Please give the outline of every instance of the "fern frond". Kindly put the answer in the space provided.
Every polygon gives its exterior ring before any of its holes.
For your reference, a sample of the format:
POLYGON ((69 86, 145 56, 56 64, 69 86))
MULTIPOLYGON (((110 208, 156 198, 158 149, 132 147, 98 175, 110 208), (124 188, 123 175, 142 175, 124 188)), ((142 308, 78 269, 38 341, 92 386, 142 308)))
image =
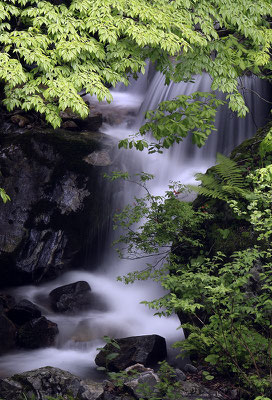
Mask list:
POLYGON ((206 187, 214 187, 215 183, 216 183, 215 178, 212 174, 208 173, 204 174, 200 173, 197 173, 195 176, 196 180, 201 182, 202 185, 206 187))
POLYGON ((214 170, 218 173, 223 182, 227 183, 228 185, 235 186, 242 188, 246 188, 245 181, 242 174, 243 170, 242 168, 238 166, 236 162, 225 156, 219 153, 217 155, 217 162, 218 164, 214 166, 214 170))
POLYGON ((216 187, 212 188, 212 189, 205 186, 198 186, 188 185, 190 189, 191 189, 199 194, 209 198, 217 199, 222 200, 226 200, 226 196, 225 195, 222 191, 220 186, 218 185, 217 189, 216 187))
POLYGON ((226 201, 234 197, 241 197, 245 199, 252 197, 252 193, 247 188, 243 174, 243 168, 239 166, 236 162, 220 154, 217 154, 217 165, 215 166, 205 174, 199 173, 195 175, 197 181, 201 182, 200 186, 189 185, 188 188, 206 197, 226 201))

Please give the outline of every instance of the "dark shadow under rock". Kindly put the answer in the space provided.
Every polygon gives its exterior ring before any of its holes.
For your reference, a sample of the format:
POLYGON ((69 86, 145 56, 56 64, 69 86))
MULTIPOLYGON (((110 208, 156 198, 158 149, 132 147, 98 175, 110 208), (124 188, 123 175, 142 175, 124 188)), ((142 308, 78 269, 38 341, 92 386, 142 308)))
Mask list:
POLYGON ((155 365, 158 361, 162 361, 167 357, 166 343, 164 338, 158 335, 144 335, 140 336, 136 336, 118 339, 116 341, 120 347, 120 351, 111 344, 106 344, 101 352, 99 352, 95 359, 95 363, 99 366, 107 367, 111 371, 120 371, 132 365, 139 363, 147 367, 155 365), (106 356, 112 353, 120 353, 117 357, 107 363, 106 362, 106 356))
POLYGON ((31 320, 37 318, 41 317, 41 312, 39 308, 34 304, 28 300, 24 299, 19 302, 7 312, 7 315, 9 319, 13 322, 18 325, 22 325, 31 320))
POLYGON ((28 322, 19 328, 17 335, 17 344, 22 347, 32 349, 44 347, 48 347, 54 345, 56 336, 59 332, 58 329, 57 324, 53 322, 48 320, 44 317, 40 317, 32 320, 28 322))
POLYGON ((0 315, 2 312, 6 312, 16 304, 15 299, 10 295, 4 293, 0 293, 0 315))
POLYGON ((2 315, 0 315, 0 354, 5 352, 15 347, 15 343, 16 329, 14 325, 6 316, 2 315))

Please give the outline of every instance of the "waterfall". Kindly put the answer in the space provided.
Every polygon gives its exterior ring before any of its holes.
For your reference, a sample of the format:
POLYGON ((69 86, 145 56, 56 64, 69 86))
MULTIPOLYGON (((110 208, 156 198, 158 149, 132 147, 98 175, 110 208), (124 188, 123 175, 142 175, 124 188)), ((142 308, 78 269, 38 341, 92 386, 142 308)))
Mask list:
MULTIPOLYGON (((118 260, 108 248, 108 256, 97 272, 75 271, 67 273, 54 281, 37 286, 27 286, 14 289, 13 294, 18 297, 26 298, 35 303, 42 309, 44 315, 58 324, 60 331, 56 347, 30 351, 20 351, 2 356, 0 360, 0 370, 4 376, 48 365, 55 366, 72 372, 83 377, 95 374, 94 358, 97 347, 101 345, 101 337, 105 335, 116 337, 156 333, 166 337, 169 342, 181 339, 182 333, 176 330, 179 324, 177 318, 172 317, 167 320, 154 317, 152 312, 138 303, 142 300, 150 300, 159 295, 162 289, 158 287, 151 287, 149 282, 140 282, 128 287, 115 280, 116 276, 137 268, 139 264, 135 261, 118 260), (83 279, 89 283, 94 294, 103 299, 102 305, 98 303, 96 309, 83 312, 73 316, 56 314, 50 308, 45 300, 49 292, 56 287, 83 279)), ((260 97, 270 100, 268 84, 253 77, 244 77, 241 83, 247 104, 251 112, 244 120, 238 120, 225 105, 216 118, 217 133, 213 133, 205 146, 201 149, 194 148, 189 137, 181 144, 162 154, 148 155, 147 152, 138 152, 127 150, 126 162, 129 163, 130 169, 138 173, 142 171, 153 173, 156 177, 151 189, 156 193, 163 193, 170 179, 190 183, 194 180, 194 173, 204 171, 214 163, 216 152, 229 154, 233 147, 254 133, 257 127, 265 124, 270 108, 260 97)), ((149 72, 132 81, 129 87, 125 88, 121 85, 112 91, 113 97, 113 104, 99 103, 89 97, 91 105, 102 112, 105 119, 102 131, 118 138, 126 137, 137 130, 144 120, 144 112, 157 106, 161 101, 171 99, 181 94, 189 94, 195 91, 210 91, 211 80, 207 74, 194 77, 194 83, 172 83, 168 86, 164 85, 164 78, 162 74, 153 72, 151 67, 149 72)), ((126 186, 123 202, 129 202, 135 194, 135 188, 126 186)))
MULTIPOLYGON (((164 150, 164 155, 158 154, 148 155, 146 150, 137 157, 138 172, 143 170, 156 176, 154 184, 156 193, 162 194, 167 187, 169 180, 180 181, 185 184, 194 182, 194 174, 198 172, 205 172, 215 161, 217 152, 227 155, 239 144, 244 140, 251 137, 259 127, 263 126, 268 122, 271 108, 271 87, 269 83, 254 76, 245 76, 239 79, 240 90, 250 111, 245 118, 238 118, 226 105, 222 106, 216 116, 215 125, 216 131, 210 135, 205 145, 201 149, 193 145, 190 137, 185 138, 181 144, 175 145, 170 150, 164 150)), ((163 73, 154 72, 149 65, 146 74, 140 77, 139 90, 135 90, 136 81, 132 80, 132 85, 125 90, 123 84, 112 92, 114 100, 112 104, 110 116, 104 115, 110 122, 104 124, 103 131, 120 139, 127 137, 136 132, 144 122, 144 115, 146 111, 155 109, 160 102, 172 99, 182 94, 189 95, 197 91, 207 92, 211 91, 211 79, 207 73, 195 76, 192 82, 171 83, 165 86, 163 73), (114 112, 118 115, 117 121, 113 121, 111 117, 114 112), (130 107, 134 101, 134 113, 130 107), (147 90, 143 91, 146 86, 147 90)), ((225 96, 221 93, 217 93, 217 97, 224 100, 225 96)))

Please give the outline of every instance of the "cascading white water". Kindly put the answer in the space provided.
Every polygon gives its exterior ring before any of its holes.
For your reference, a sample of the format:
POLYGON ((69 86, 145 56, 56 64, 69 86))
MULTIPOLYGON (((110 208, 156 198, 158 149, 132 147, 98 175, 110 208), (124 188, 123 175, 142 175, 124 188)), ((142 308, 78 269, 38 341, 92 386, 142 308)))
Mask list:
MULTIPOLYGON (((211 134, 205 145, 200 149, 193 145, 190 137, 185 138, 183 143, 165 151, 163 155, 158 154, 148 155, 146 150, 137 158, 142 160, 144 170, 156 176, 153 188, 159 194, 164 193, 169 181, 181 181, 185 184, 193 183, 195 173, 202 172, 215 163, 217 151, 228 156, 233 148, 254 134, 258 128, 264 125, 268 121, 271 107, 271 87, 268 83, 253 76, 245 76, 239 80, 240 89, 245 99, 246 104, 250 111, 245 118, 238 118, 226 105, 222 106, 217 114, 215 123, 216 131, 211 134)), ((103 131, 120 139, 124 138, 137 131, 144 122, 144 115, 147 110, 155 109, 160 102, 172 99, 182 94, 189 95, 196 91, 209 92, 212 81, 207 73, 195 76, 193 82, 170 83, 167 87, 164 83, 165 79, 162 73, 156 72, 144 93, 142 89, 135 92, 135 80, 133 85, 126 90, 126 99, 119 95, 125 90, 123 86, 117 91, 113 91, 114 98, 112 110, 119 114, 119 109, 126 110, 134 98, 137 112, 134 118, 130 115, 121 121, 114 124, 110 123, 104 123, 103 131), (143 100, 139 109, 137 109, 142 98, 143 100)), ((223 93, 217 93, 218 98, 224 99, 223 93)), ((145 88, 142 76, 140 88, 145 88)), ((148 81, 150 75, 147 70, 146 81, 148 81)), ((141 171, 141 165, 138 170, 141 171)))
MULTIPOLYGON (((174 317, 167 320, 154 317, 152 312, 138 303, 142 300, 150 300, 160 294, 161 288, 150 286, 149 281, 126 286, 115 280, 116 276, 137 268, 137 261, 117 260, 108 248, 108 256, 103 266, 95 273, 89 273, 85 271, 76 271, 67 273, 55 281, 38 286, 28 286, 17 288, 12 291, 17 298, 26 298, 37 304, 41 308, 44 315, 58 324, 60 332, 56 347, 41 350, 13 352, 0 358, 0 375, 4 376, 47 365, 56 366, 82 376, 90 376, 94 370, 94 358, 97 346, 101 345, 101 336, 106 335, 114 337, 157 333, 167 338, 169 342, 181 338, 182 333, 176 330, 179 324, 178 320, 174 317), (73 316, 55 314, 50 308, 46 299, 50 291, 59 286, 81 280, 87 281, 98 298, 102 298, 102 306, 98 301, 96 309, 73 316)), ((269 100, 269 89, 266 83, 260 81, 253 77, 245 77, 243 83, 246 93, 246 101, 251 113, 246 119, 238 121, 225 106, 215 121, 219 133, 212 134, 203 150, 192 147, 189 139, 162 155, 148 155, 144 152, 136 154, 128 151, 128 161, 131 169, 137 172, 145 171, 156 175, 152 190, 160 194, 166 189, 169 179, 180 180, 184 183, 192 182, 194 173, 205 170, 214 162, 217 151, 228 154, 234 146, 253 134, 258 126, 264 125, 270 107, 257 96, 253 95, 254 92, 269 100)), ((107 119, 102 131, 119 138, 126 137, 137 130, 143 121, 143 114, 146 110, 155 108, 160 101, 171 99, 180 94, 189 94, 195 91, 210 91, 210 77, 205 74, 195 77, 195 83, 184 83, 164 85, 164 77, 157 72, 149 83, 151 74, 140 77, 138 81, 133 81, 130 87, 125 90, 122 86, 112 92, 114 99, 111 105, 104 103, 98 104, 90 98, 91 105, 99 108, 107 119)), ((132 199, 135 189, 126 187, 124 203, 132 199)))

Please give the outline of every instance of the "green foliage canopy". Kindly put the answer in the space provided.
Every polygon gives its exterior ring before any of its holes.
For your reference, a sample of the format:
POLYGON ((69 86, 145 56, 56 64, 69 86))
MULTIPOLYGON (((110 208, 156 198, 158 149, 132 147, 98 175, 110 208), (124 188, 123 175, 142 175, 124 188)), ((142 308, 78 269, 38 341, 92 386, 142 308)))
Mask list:
POLYGON ((4 87, 5 97, 3 102, 9 111, 17 107, 26 110, 33 109, 44 115, 47 121, 55 127, 60 126, 61 121, 59 113, 69 107, 83 118, 88 115, 89 109, 78 93, 83 89, 96 96, 100 100, 105 98, 110 102, 111 96, 107 86, 121 82, 128 83, 128 74, 144 70, 145 62, 147 58, 157 62, 157 68, 165 74, 167 81, 171 79, 178 81, 191 79, 193 74, 207 71, 213 79, 212 90, 218 89, 226 93, 230 107, 241 115, 245 115, 247 109, 237 88, 237 78, 248 71, 263 76, 263 69, 271 71, 270 49, 272 40, 270 21, 272 12, 270 0, 175 0, 171 1, 163 0, 62 0, 1 0, 0 5, 0 80, 4 87))
MULTIPOLYGON (((183 201, 176 195, 184 191, 185 187, 174 183, 164 197, 152 195, 147 187, 147 181, 151 176, 141 175, 138 184, 144 188, 146 193, 144 197, 134 199, 134 205, 128 205, 117 217, 117 221, 125 231, 117 242, 121 256, 129 258, 142 258, 143 263, 151 256, 151 260, 139 271, 131 272, 119 279, 127 283, 150 278, 160 283, 166 291, 166 295, 152 301, 142 301, 161 315, 169 315, 177 313, 188 336, 185 341, 174 344, 201 359, 201 363, 209 363, 209 371, 227 374, 233 379, 241 382, 251 395, 271 395, 272 349, 272 316, 271 309, 272 280, 271 276, 272 260, 271 238, 272 234, 271 223, 272 169, 271 164, 251 172, 245 178, 243 169, 232 160, 219 155, 218 160, 219 164, 213 169, 213 175, 199 175, 205 191, 198 190, 207 203, 201 206, 183 201), (222 250, 226 244, 225 238, 230 234, 230 229, 221 229, 213 202, 219 199, 222 207, 229 206, 228 213, 234 212, 232 217, 245 223, 238 228, 241 236, 246 226, 251 237, 255 236, 255 245, 248 243, 249 236, 244 237, 246 248, 225 256, 220 250, 212 254, 211 248, 207 247, 207 224, 215 224, 218 235, 222 235, 222 250)), ((207 375, 208 379, 212 379, 213 375, 207 375)), ((122 177, 131 180, 127 175, 122 177)))

